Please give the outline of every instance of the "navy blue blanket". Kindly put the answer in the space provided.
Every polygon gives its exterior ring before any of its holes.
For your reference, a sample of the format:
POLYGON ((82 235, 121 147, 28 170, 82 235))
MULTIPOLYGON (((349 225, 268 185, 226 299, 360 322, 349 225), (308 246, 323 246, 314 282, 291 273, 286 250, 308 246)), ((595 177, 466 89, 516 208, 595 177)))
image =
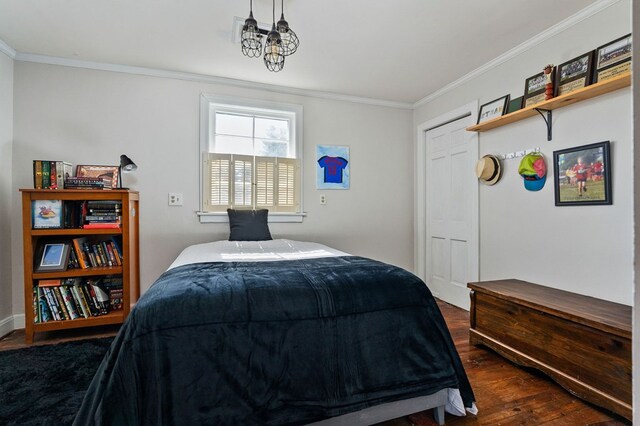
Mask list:
POLYGON ((435 301, 422 281, 403 269, 361 257, 341 257, 270 262, 201 263, 181 266, 165 272, 137 303, 103 361, 88 391, 74 425, 297 425, 358 410, 381 403, 430 394, 444 388, 459 388, 466 407, 471 407, 474 397, 453 342, 435 301))

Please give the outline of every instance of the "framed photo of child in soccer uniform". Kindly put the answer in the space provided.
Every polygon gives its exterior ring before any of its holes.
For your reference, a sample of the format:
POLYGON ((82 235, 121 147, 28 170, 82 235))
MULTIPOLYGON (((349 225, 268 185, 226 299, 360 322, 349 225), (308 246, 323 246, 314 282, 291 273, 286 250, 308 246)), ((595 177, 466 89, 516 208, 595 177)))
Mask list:
POLYGON ((610 154, 610 141, 605 141, 598 143, 554 151, 555 206, 590 205, 612 205, 611 163, 610 154))

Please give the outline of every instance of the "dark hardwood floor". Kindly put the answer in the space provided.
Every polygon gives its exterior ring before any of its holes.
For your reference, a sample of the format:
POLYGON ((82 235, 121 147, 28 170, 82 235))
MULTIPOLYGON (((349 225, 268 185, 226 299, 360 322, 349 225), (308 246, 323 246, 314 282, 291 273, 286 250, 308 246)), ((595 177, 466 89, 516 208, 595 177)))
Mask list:
MULTIPOLYGON (((446 425, 550 425, 565 426, 578 425, 603 426, 628 425, 632 423, 613 414, 600 409, 575 397, 545 376, 533 370, 518 367, 488 349, 470 346, 468 340, 469 314, 463 310, 443 302, 438 303, 446 320, 476 396, 479 412, 477 416, 458 417, 446 414, 446 425)), ((91 328, 91 335, 85 330, 67 330, 55 333, 37 334, 35 344, 53 344, 77 339, 115 335, 117 328, 111 327, 91 328)), ((386 426, 434 425, 430 411, 406 418, 397 419, 379 424, 386 426)), ((24 342, 24 330, 18 330, 0 339, 0 351, 28 346, 24 342)))

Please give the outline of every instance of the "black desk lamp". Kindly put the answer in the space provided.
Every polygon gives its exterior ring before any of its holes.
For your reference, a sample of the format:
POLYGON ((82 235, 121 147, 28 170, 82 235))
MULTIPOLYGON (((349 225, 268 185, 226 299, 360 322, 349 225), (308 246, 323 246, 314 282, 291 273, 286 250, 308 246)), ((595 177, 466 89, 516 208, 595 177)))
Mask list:
POLYGON ((122 187, 122 173, 128 173, 136 170, 137 166, 129 157, 124 154, 120 156, 119 175, 119 189, 127 189, 122 187))

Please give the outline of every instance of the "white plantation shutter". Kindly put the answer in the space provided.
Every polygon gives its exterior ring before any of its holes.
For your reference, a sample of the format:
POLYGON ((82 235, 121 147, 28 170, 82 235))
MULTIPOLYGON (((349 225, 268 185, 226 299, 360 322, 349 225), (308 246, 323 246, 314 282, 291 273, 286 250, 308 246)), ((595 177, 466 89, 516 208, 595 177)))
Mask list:
POLYGON ((234 177, 232 189, 233 199, 232 207, 247 207, 249 208, 253 206, 253 195, 252 191, 253 175, 253 156, 239 155, 232 154, 233 174, 234 177))
POLYGON ((256 206, 260 208, 269 208, 273 207, 276 199, 275 191, 276 185, 275 181, 276 165, 276 159, 271 157, 256 157, 256 206))
POLYGON ((205 153, 205 183, 204 187, 205 211, 213 212, 218 211, 224 211, 228 208, 265 208, 275 212, 297 212, 299 205, 298 195, 299 183, 299 167, 296 159, 227 154, 205 153))
POLYGON ((294 212, 298 210, 297 189, 299 176, 297 162, 295 159, 281 158, 277 160, 277 168, 278 172, 277 179, 277 211, 283 211, 294 212))
POLYGON ((231 184, 230 180, 231 172, 231 154, 205 154, 204 163, 204 167, 205 173, 203 173, 204 182, 203 186, 204 196, 204 211, 226 211, 230 203, 231 197, 231 184))

